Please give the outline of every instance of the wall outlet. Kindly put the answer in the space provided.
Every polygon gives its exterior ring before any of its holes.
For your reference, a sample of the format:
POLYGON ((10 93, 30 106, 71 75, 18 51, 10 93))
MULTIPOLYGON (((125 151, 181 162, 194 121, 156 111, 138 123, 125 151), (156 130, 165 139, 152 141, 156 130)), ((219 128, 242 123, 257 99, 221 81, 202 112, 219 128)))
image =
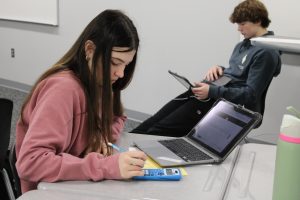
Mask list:
POLYGON ((15 49, 13 48, 11 48, 11 57, 14 58, 15 56, 15 49))

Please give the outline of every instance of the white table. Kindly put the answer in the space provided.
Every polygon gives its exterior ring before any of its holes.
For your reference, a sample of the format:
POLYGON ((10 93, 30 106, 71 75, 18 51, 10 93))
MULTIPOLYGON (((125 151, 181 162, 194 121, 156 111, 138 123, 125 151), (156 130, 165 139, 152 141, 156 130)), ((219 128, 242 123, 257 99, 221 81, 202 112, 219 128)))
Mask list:
POLYGON ((229 182, 227 191, 224 200, 261 200, 272 200, 273 181, 275 169, 276 147, 275 145, 271 145, 257 144, 248 143, 243 145, 240 149, 239 155, 229 182))
MULTIPOLYGON (((189 176, 184 176, 182 180, 174 182, 166 181, 151 181, 113 180, 106 180, 98 182, 84 181, 68 181, 53 183, 49 183, 43 182, 38 185, 38 190, 56 191, 67 192, 75 194, 90 196, 98 196, 98 199, 106 199, 151 200, 172 200, 176 199, 185 200, 194 200, 200 198, 206 200, 215 200, 222 199, 226 190, 226 187, 231 175, 238 152, 238 148, 236 148, 222 164, 216 165, 197 165, 185 167, 185 168, 189 176)), ((119 145, 123 148, 127 148, 132 145, 132 142, 138 140, 163 138, 156 136, 142 135, 129 133, 125 133, 122 137, 119 145)))
MULTIPOLYGON (((89 194, 88 199, 86 195, 76 194, 78 193, 66 192, 57 191, 45 190, 33 190, 23 194, 23 195, 16 199, 19 200, 99 200, 99 197, 97 196, 90 195, 89 194)), ((105 196, 103 196, 103 199, 105 199, 105 196)))

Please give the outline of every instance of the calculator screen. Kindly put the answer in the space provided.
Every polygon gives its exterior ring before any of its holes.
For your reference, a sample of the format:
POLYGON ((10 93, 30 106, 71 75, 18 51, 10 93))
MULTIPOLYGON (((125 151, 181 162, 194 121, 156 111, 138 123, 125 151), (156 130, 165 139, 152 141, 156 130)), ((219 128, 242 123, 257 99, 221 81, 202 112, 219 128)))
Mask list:
POLYGON ((168 175, 172 175, 173 173, 172 174, 172 169, 166 169, 166 174, 168 175))

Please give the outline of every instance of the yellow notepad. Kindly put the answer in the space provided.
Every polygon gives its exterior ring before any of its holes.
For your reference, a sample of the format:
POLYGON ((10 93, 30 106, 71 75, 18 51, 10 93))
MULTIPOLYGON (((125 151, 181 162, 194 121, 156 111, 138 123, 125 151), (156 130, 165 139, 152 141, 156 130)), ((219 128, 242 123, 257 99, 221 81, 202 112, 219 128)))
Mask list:
MULTIPOLYGON (((147 158, 147 159, 143 168, 146 169, 156 169, 163 168, 157 164, 154 160, 148 157, 147 158)), ((185 169, 181 167, 179 167, 180 170, 182 175, 184 176, 188 175, 185 169)), ((134 147, 129 147, 128 151, 129 149, 129 151, 133 151, 137 149, 134 147)))
MULTIPOLYGON (((157 164, 154 160, 148 157, 145 163, 144 168, 144 169, 148 169, 152 168, 150 169, 154 169, 163 168, 157 164)), ((181 167, 179 167, 180 170, 182 175, 186 176, 187 175, 188 175, 185 169, 181 167)))

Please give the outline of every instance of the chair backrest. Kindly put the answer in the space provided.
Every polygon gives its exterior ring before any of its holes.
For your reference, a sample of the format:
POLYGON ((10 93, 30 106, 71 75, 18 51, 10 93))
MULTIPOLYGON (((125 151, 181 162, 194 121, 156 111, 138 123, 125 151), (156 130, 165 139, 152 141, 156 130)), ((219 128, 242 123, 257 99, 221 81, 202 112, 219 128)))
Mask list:
POLYGON ((10 189, 13 190, 8 192, 11 195, 10 193, 13 192, 13 194, 16 198, 20 196, 21 195, 21 191, 20 182, 16 169, 15 165, 16 159, 15 146, 11 147, 10 151, 8 151, 9 144, 10 140, 11 127, 11 123, 13 107, 13 102, 10 100, 2 98, 0 98, 0 160, 0 170, 5 170, 7 175, 6 179, 10 180, 6 180, 6 184, 10 185, 11 188, 7 189, 8 190, 10 189), (9 181, 10 183, 7 182, 9 181))
POLYGON ((11 184, 12 185, 14 194, 17 199, 22 194, 21 189, 20 179, 19 178, 16 167, 15 165, 17 160, 16 158, 16 154, 15 145, 11 148, 9 156, 9 167, 10 169, 8 170, 9 172, 11 184))
POLYGON ((12 116, 13 102, 10 100, 2 98, 0 98, 0 169, 2 170, 4 166, 6 156, 9 145, 10 140, 11 120, 12 116))
POLYGON ((10 100, 2 98, 0 98, 0 169, 1 189, 1 193, 0 195, 1 199, 6 199, 15 200, 15 197, 12 186, 10 182, 8 174, 6 169, 7 163, 8 153, 8 149, 10 141, 11 125, 12 114, 13 106, 13 102, 10 100))
MULTIPOLYGON (((271 80, 264 91, 261 96, 261 98, 258 104, 256 105, 255 110, 261 114, 262 116, 263 117, 265 109, 265 102, 268 90, 270 85, 272 81, 273 80, 271 80)), ((253 128, 257 128, 261 126, 263 118, 262 120, 253 128)))

